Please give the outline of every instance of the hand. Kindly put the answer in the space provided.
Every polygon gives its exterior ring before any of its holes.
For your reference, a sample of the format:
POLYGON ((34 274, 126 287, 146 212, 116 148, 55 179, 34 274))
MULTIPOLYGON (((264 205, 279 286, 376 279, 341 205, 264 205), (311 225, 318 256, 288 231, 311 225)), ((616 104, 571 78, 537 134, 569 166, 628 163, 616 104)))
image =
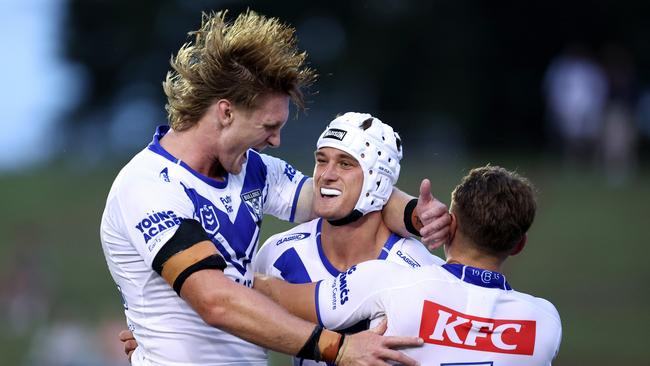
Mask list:
POLYGON ((137 341, 136 341, 132 332, 128 330, 122 330, 118 336, 120 341, 124 343, 124 351, 128 359, 130 363, 131 359, 133 353, 138 346, 137 341))
POLYGON ((347 336, 337 358, 337 365, 343 366, 350 365, 390 365, 385 360, 389 360, 409 366, 414 366, 419 365, 419 363, 401 352, 393 349, 399 347, 422 346, 423 342, 421 338, 415 337, 382 336, 387 328, 387 321, 385 318, 377 327, 363 332, 347 336))
POLYGON ((428 179, 424 179, 421 184, 417 206, 415 208, 415 213, 423 226, 420 230, 421 240, 429 250, 435 249, 443 245, 449 239, 450 231, 451 217, 445 204, 434 198, 431 192, 431 184, 428 179))

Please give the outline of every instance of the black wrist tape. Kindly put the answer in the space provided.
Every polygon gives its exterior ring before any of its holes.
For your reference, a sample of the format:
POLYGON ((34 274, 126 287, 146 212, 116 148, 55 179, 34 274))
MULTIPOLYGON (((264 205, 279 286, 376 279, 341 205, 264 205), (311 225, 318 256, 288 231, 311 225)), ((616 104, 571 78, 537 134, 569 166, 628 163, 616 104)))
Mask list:
POLYGON ((414 226, 413 221, 413 215, 419 199, 411 199, 406 206, 404 212, 404 224, 407 231, 416 236, 420 236, 419 230, 414 226))
POLYGON ((316 325, 312 333, 303 346, 297 354, 296 357, 314 360, 318 362, 321 361, 321 355, 318 343, 321 334, 323 330, 323 327, 319 325, 316 325))

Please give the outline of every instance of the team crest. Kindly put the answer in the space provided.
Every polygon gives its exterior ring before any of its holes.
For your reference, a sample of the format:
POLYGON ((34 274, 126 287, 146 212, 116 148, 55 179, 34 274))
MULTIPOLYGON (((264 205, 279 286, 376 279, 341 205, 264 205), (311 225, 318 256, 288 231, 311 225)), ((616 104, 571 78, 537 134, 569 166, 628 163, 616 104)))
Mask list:
POLYGON ((199 210, 199 215, 203 226, 207 233, 213 235, 218 231, 220 225, 218 220, 214 206, 211 204, 204 204, 199 210))
POLYGON ((241 199, 245 202, 247 207, 249 211, 254 217, 256 222, 261 221, 262 217, 262 195, 260 189, 257 189, 241 194, 241 199))

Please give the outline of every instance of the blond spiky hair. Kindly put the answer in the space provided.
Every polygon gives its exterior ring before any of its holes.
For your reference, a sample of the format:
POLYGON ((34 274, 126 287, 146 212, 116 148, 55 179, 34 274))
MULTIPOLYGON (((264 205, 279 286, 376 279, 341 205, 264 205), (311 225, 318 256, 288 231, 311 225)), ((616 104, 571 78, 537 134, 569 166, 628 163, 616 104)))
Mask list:
POLYGON ((181 131, 193 126, 203 115, 211 104, 220 99, 227 99, 236 105, 248 108, 255 107, 256 100, 262 95, 271 92, 286 93, 300 109, 304 109, 304 100, 302 89, 310 85, 316 78, 315 71, 305 66, 306 52, 300 52, 297 48, 294 28, 282 23, 277 18, 268 18, 248 9, 232 23, 225 22, 226 10, 217 13, 203 14, 201 29, 188 34, 194 37, 193 41, 184 44, 170 62, 173 70, 169 71, 163 85, 168 100, 166 108, 170 125, 174 130, 181 131))

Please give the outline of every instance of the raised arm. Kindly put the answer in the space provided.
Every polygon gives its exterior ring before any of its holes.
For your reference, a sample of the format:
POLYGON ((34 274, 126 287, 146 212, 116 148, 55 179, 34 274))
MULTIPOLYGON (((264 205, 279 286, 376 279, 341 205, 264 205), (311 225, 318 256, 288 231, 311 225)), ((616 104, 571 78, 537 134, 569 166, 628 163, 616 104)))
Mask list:
POLYGON ((394 232, 406 237, 414 235, 423 237, 420 240, 430 249, 434 249, 440 247, 448 238, 450 232, 449 227, 451 220, 447 206, 435 198, 431 192, 431 184, 428 179, 424 179, 420 186, 419 196, 417 199, 394 187, 392 195, 382 211, 383 218, 389 228, 394 232))

